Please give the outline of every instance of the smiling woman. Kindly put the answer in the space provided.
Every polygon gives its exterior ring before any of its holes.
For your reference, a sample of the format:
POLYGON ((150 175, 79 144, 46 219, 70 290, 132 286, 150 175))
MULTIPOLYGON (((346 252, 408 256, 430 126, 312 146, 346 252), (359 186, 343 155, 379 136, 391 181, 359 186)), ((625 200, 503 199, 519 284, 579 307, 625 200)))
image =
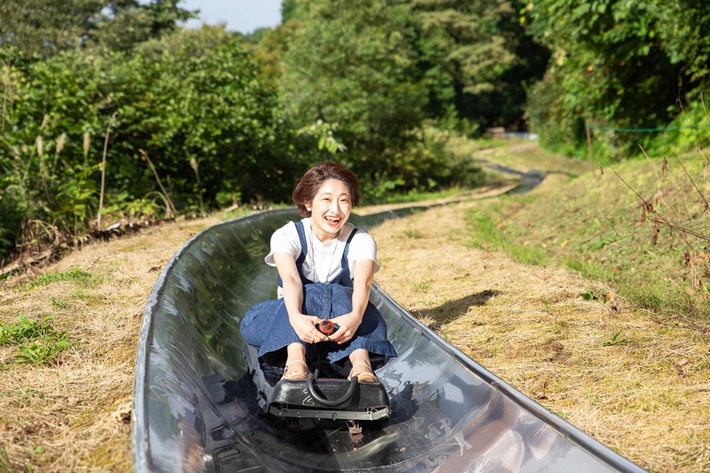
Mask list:
POLYGON ((378 310, 368 302, 374 274, 379 268, 376 258, 376 244, 370 235, 347 222, 353 206, 360 202, 360 183, 350 170, 336 163, 324 162, 308 170, 298 182, 291 196, 303 219, 298 222, 290 222, 276 231, 271 238, 271 250, 265 259, 266 263, 277 267, 279 275, 279 298, 258 303, 246 315, 241 325, 242 333, 248 344, 258 349, 258 355, 265 364, 284 367, 283 379, 302 380, 308 378, 310 366, 316 359, 315 343, 325 342, 329 359, 361 382, 376 383, 370 353, 377 354, 377 362, 397 355, 387 338, 387 328, 378 310), (312 304, 317 300, 332 299, 328 313, 319 313, 312 304), (327 319, 337 328, 332 334, 326 335, 317 328, 327 319))

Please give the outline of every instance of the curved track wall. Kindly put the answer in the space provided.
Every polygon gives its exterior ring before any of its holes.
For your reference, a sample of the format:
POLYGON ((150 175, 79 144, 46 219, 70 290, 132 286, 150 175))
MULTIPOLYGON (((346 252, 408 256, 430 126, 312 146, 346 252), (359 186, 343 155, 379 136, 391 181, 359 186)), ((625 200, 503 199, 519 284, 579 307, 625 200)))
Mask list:
MULTIPOLYGON (((644 471, 529 399, 462 354, 417 321, 375 285, 371 297, 387 320, 389 337, 400 355, 377 372, 391 399, 393 411, 389 422, 377 429, 367 429, 363 436, 351 437, 346 431, 291 432, 256 414, 256 393, 248 375, 239 325, 242 315, 256 302, 275 296, 275 271, 263 262, 272 232, 289 220, 300 218, 294 210, 281 210, 253 215, 210 227, 189 241, 166 265, 150 296, 145 312, 137 359, 134 404, 134 472, 206 471, 211 472, 281 471, 298 472, 337 471, 420 472, 510 471, 523 472, 565 472, 644 471)), ((367 228, 417 210, 412 208, 360 218, 354 215, 350 219, 356 226, 367 228)))

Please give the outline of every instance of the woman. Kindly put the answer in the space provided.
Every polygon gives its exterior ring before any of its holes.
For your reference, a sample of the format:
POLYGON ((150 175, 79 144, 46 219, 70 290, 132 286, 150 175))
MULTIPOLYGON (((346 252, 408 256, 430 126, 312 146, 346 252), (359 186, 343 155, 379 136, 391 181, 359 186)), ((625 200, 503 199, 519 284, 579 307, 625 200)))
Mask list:
POLYGON ((264 261, 277 268, 279 275, 279 299, 256 304, 245 316, 241 325, 241 331, 247 343, 258 348, 261 360, 271 360, 286 357, 283 379, 302 380, 308 378, 308 364, 315 356, 315 344, 325 342, 330 362, 345 365, 349 360, 351 367, 348 378, 356 377, 361 383, 375 383, 377 379, 373 372, 370 354, 377 355, 378 359, 396 356, 395 350, 387 339, 385 322, 375 307, 368 301, 374 274, 379 268, 376 258, 376 243, 369 234, 347 223, 352 208, 360 202, 360 183, 350 170, 336 163, 324 162, 308 170, 296 185, 292 197, 303 219, 299 222, 290 222, 276 231, 271 237, 271 251, 264 261), (320 323, 327 318, 337 327, 335 332, 325 336, 318 328, 320 323))

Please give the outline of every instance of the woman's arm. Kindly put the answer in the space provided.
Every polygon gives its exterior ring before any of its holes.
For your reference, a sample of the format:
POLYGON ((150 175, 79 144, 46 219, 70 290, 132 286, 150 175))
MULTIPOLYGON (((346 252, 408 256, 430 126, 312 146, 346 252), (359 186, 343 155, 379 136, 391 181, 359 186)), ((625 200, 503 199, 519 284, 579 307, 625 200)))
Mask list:
POLYGON ((297 269, 293 255, 286 253, 274 253, 274 260, 283 284, 283 296, 290 323, 296 333, 301 340, 308 343, 319 342, 326 339, 325 335, 321 334, 314 326, 321 321, 318 317, 305 315, 301 312, 303 305, 303 288, 301 279, 297 269))
POLYGON ((338 324, 339 328, 329 339, 338 343, 344 343, 350 340, 355 334, 361 322, 369 300, 370 293, 375 271, 375 261, 367 259, 356 261, 354 271, 352 305, 352 312, 332 319, 333 324, 338 324))

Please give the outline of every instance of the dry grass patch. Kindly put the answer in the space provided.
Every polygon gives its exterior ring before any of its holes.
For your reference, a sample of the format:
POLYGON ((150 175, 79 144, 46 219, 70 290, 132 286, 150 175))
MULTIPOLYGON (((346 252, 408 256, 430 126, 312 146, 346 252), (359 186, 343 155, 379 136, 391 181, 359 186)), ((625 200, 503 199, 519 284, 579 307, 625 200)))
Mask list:
POLYGON ((50 322, 56 330, 66 333, 70 345, 51 363, 36 364, 20 363, 16 357, 18 344, 0 345, 0 471, 41 471, 45 472, 90 471, 133 471, 130 426, 135 358, 143 311, 151 290, 164 265, 189 238, 204 228, 218 222, 216 217, 151 228, 141 233, 110 242, 92 244, 35 274, 29 273, 4 282, 0 294, 0 327, 18 322, 20 313, 33 322, 52 316, 50 322))
POLYGON ((645 468, 654 471, 702 472, 710 470, 710 430, 705 426, 710 425, 710 348, 706 335, 670 322, 660 323, 616 297, 612 302, 580 298, 581 293, 611 294, 612 290, 563 269, 517 264, 502 253, 471 248, 463 215, 478 203, 468 202, 430 210, 401 220, 389 221, 372 231, 378 242, 382 268, 375 277, 379 285, 404 307, 435 328, 442 337, 531 398, 645 468), (416 230, 418 238, 407 237, 416 230))

